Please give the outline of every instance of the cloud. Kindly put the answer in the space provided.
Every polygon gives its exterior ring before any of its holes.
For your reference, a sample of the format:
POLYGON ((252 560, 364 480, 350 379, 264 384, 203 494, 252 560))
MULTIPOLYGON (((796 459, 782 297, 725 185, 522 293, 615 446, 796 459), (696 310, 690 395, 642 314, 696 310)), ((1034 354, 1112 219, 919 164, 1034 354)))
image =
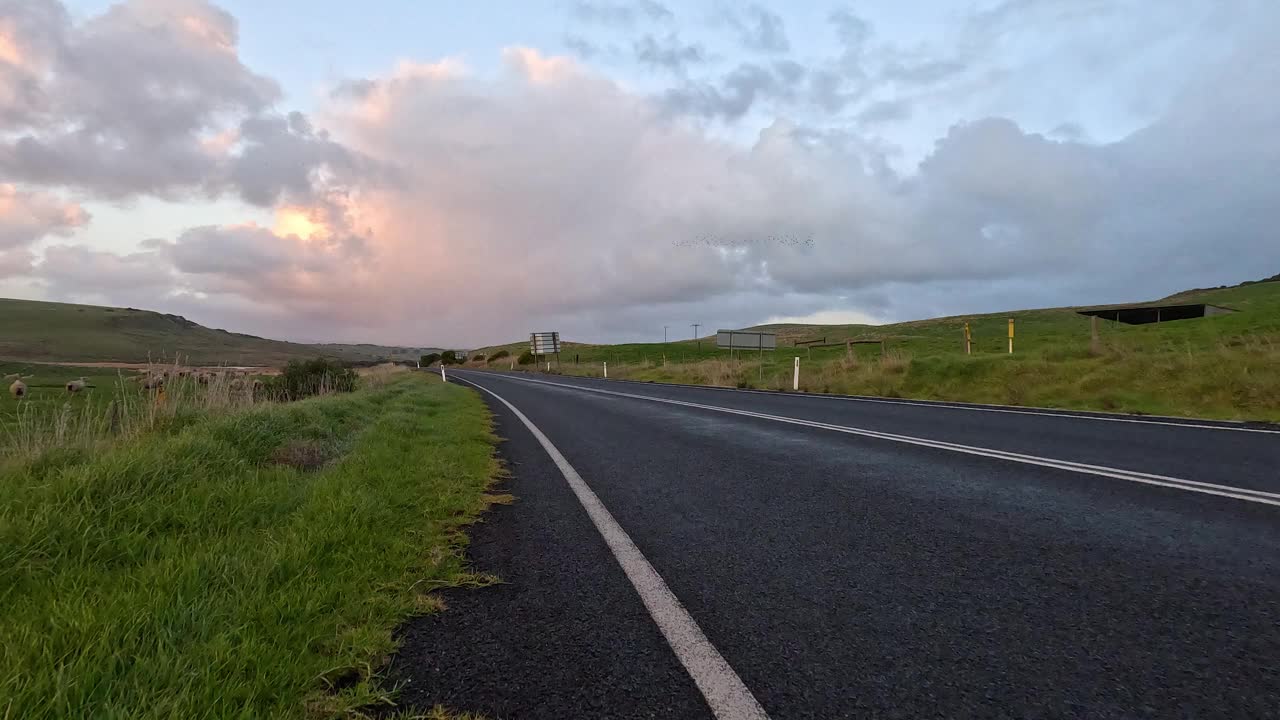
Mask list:
POLYGON ((102 297, 115 299, 145 297, 154 298, 157 292, 163 293, 172 286, 173 278, 171 270, 155 250, 123 255, 96 250, 80 245, 55 245, 45 249, 38 271, 40 278, 45 281, 56 298, 85 298, 102 297))
POLYGON ((684 74, 686 67, 703 63, 708 59, 705 50, 697 44, 685 44, 673 33, 669 33, 660 39, 648 34, 644 35, 633 44, 635 59, 641 64, 668 71, 678 75, 684 74))
POLYGON ((28 246, 45 237, 57 235, 66 236, 89 221, 89 214, 76 203, 68 203, 49 193, 36 191, 25 191, 12 184, 0 184, 0 250, 9 250, 28 246))
POLYGON ((276 82, 247 68, 237 54, 238 24, 230 14, 200 0, 130 0, 112 6, 103 13, 76 23, 55 0, 0 0, 0 176, 20 183, 68 188, 106 200, 122 200, 144 195, 178 199, 198 194, 212 197, 231 192, 256 205, 269 206, 286 197, 306 199, 321 175, 352 175, 362 162, 310 126, 301 113, 281 114, 273 109, 281 94, 276 82))
POLYGON ((629 2, 612 2, 608 0, 576 0, 571 6, 571 12, 580 22, 609 26, 629 28, 642 19, 655 22, 671 20, 673 16, 670 10, 660 3, 653 0, 633 0, 629 2))
POLYGON ((726 20, 737 32, 744 47, 750 50, 765 53, 785 53, 790 51, 790 43, 787 37, 784 21, 780 15, 752 3, 740 11, 730 11, 726 13, 726 20))
POLYGON ((597 56, 601 51, 600 47, 595 43, 581 36, 569 34, 562 39, 562 44, 580 58, 589 60, 597 56))
POLYGON ((0 113, 0 173, 14 181, 81 188, 104 197, 120 198, 139 193, 161 193, 174 187, 198 187, 208 179, 217 160, 200 141, 221 129, 222 117, 262 113, 280 97, 277 83, 247 69, 234 53, 239 29, 228 13, 196 0, 135 0, 113 6, 104 13, 76 25, 54 0, 3 0, 0 16, 13 44, 21 63, 0 65, 0 91, 11 99, 0 113))
MULTIPOLYGON (((845 108, 864 96, 858 68, 878 66, 868 24, 847 13, 833 18, 843 42, 839 57, 810 68, 787 60, 739 64, 713 83, 686 82, 675 94, 656 99, 628 88, 577 61, 525 48, 507 48, 498 72, 482 75, 454 61, 408 62, 341 85, 310 118, 232 101, 233 122, 175 135, 222 160, 200 167, 185 184, 228 188, 278 213, 273 228, 229 222, 191 229, 122 257, 75 245, 50 246, 32 271, 58 297, 155 298, 201 322, 290 337, 469 345, 514 339, 544 327, 591 340, 624 339, 686 321, 729 327, 837 310, 885 319, 1024 306, 1030 302, 1075 302, 1161 295, 1180 288, 1272 274, 1280 259, 1271 229, 1279 225, 1280 97, 1267 81, 1280 72, 1280 54, 1265 31, 1240 40, 1231 58, 1185 78, 1185 88, 1153 123, 1110 144, 1085 144, 1059 133, 1048 138, 1006 118, 977 115, 944 131, 917 167, 894 169, 882 144, 851 121, 812 127, 773 116, 746 142, 709 132, 701 120, 830 103, 845 108)), ((232 48, 234 36, 214 12, 185 43, 232 48)), ((907 111, 873 95, 864 119, 887 121, 907 111)), ((135 145, 136 163, 148 167, 172 148, 135 145)), ((67 157, 92 169, 103 150, 90 145, 67 157)), ((66 127, 52 106, 35 105, 54 129, 66 127)), ((0 257, 0 267, 31 266, 20 254, 0 257)), ((22 35, 21 62, 38 56, 22 35)), ((226 74, 243 77, 238 61, 220 66, 226 74)), ((227 81, 207 83, 207 91, 222 97, 227 81)), ((65 192, 50 189, 47 204, 56 207, 65 192)))

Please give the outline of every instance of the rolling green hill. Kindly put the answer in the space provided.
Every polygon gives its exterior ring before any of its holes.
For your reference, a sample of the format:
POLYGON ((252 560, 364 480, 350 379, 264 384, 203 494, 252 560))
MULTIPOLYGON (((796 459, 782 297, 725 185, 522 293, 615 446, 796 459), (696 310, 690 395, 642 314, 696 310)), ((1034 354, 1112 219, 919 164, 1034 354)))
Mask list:
MULTIPOLYGON (((729 352, 716 349, 714 336, 695 341, 601 345, 565 343, 561 372, 600 376, 603 362, 608 362, 610 378, 791 390, 793 356, 802 358, 801 390, 896 397, 1255 420, 1280 420, 1280 282, 1271 279, 1228 287, 1186 291, 1165 299, 1171 303, 1206 302, 1238 311, 1228 315, 1143 325, 1128 325, 1101 320, 1099 341, 1091 341, 1091 319, 1068 307, 937 318, 876 326, 779 324, 758 326, 778 333, 778 351, 764 353, 762 362, 750 351, 731 358, 729 352), (855 345, 852 357, 842 344, 845 339, 883 340, 888 354, 881 358, 879 345, 855 345), (973 335, 973 355, 963 353, 963 326, 968 321, 973 335), (794 343, 822 338, 839 346, 809 349, 794 343), (1007 352, 1007 322, 1015 319, 1015 354, 1007 352)), ((486 355, 505 348, 515 356, 527 349, 527 342, 481 349, 486 355)))
POLYGON ((177 358, 192 364, 221 364, 255 366, 275 366, 291 360, 325 356, 357 361, 388 359, 416 359, 423 349, 369 345, 314 345, 281 341, 205 327, 179 316, 131 308, 118 308, 10 299, 0 299, 0 359, 12 361, 36 361, 69 364, 88 362, 172 362, 177 358))

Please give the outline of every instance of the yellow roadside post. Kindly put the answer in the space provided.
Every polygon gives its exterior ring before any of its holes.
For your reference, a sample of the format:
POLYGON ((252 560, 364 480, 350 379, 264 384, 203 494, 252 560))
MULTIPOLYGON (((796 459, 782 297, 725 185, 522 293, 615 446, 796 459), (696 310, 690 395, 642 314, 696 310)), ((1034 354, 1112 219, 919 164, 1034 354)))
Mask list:
POLYGON ((1008 351, 1011 355, 1014 351, 1014 340, 1015 324, 1013 318, 1008 318, 1008 351))
POLYGON ((971 354, 972 339, 970 326, 968 322, 964 322, 964 330, 965 350, 967 355, 971 354))

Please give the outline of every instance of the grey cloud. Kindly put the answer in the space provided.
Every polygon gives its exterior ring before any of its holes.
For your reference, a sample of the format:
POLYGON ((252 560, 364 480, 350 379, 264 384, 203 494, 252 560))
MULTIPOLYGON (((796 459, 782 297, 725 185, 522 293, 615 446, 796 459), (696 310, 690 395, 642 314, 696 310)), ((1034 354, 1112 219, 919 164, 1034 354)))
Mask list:
POLYGON ((738 33, 741 41, 746 48, 763 53, 785 53, 790 51, 790 45, 782 17, 771 11, 753 4, 740 11, 728 11, 727 20, 738 33))
POLYGON ((77 204, 66 202, 49 193, 28 191, 10 184, 0 184, 0 250, 11 250, 28 246, 45 237, 69 235, 77 228, 89 222, 89 214, 77 204))
MULTIPOLYGON (((1280 245, 1271 233, 1279 225, 1280 97, 1271 86, 1280 56, 1265 32, 1225 63, 1186 79, 1186 89, 1144 130, 1102 146, 1040 136, 1005 118, 985 118, 953 126, 918 166, 895 173, 883 148, 853 125, 813 129, 776 121, 746 147, 663 114, 658 104, 584 68, 492 82, 468 76, 374 78, 364 92, 341 96, 323 116, 349 153, 402 172, 393 183, 372 183, 355 171, 351 218, 342 215, 348 196, 311 193, 333 234, 308 239, 240 228, 193 231, 100 275, 166 278, 169 298, 201 298, 209 315, 266 324, 266 317, 312 338, 356 333, 365 339, 405 338, 405 342, 473 344, 518 338, 534 327, 550 327, 580 339, 629 339, 679 321, 742 325, 774 315, 801 314, 831 307, 869 307, 897 320, 928 314, 1158 296, 1181 288, 1272 274, 1280 267, 1280 245), (741 240, 780 236, 812 237, 811 247, 741 240), (728 250, 680 244, 680 240, 723 237, 728 250), (567 129, 564 118, 591 118, 567 129)), ((862 97, 862 81, 836 64, 809 69, 784 63, 740 65, 714 83, 681 86, 689 110, 720 118, 739 117, 760 103, 812 103, 818 71, 825 71, 833 104, 862 97)), ((293 164, 320 169, 345 162, 319 149, 329 140, 300 120, 279 117, 244 129, 241 144, 303 142, 293 164)), ((295 174, 271 175, 261 192, 286 197, 304 186, 295 174)), ((851 56, 866 62, 868 35, 845 22, 851 56)))
POLYGON ((700 45, 683 43, 673 32, 659 39, 648 33, 634 43, 633 49, 636 60, 641 63, 677 74, 683 74, 688 66, 704 63, 708 59, 705 51, 700 45))
POLYGON ((318 182, 314 174, 322 169, 351 180, 361 161, 341 145, 331 140, 323 132, 315 132, 304 115, 295 112, 285 116, 257 116, 246 119, 240 126, 240 135, 245 148, 231 160, 228 178, 229 184, 237 189, 246 202, 261 206, 271 206, 285 199, 297 202, 308 202, 314 199, 318 182))
MULTIPOLYGON (((76 24, 55 0, 0 0, 0 19, 19 28, 20 65, 0 64, 0 89, 18 87, 14 102, 0 109, 0 175, 26 184, 73 188, 98 198, 120 200, 146 194, 175 200, 199 192, 213 197, 232 191, 250 203, 267 206, 283 200, 306 201, 323 192, 316 183, 336 176, 349 183, 363 163, 297 113, 282 115, 271 109, 281 95, 277 83, 246 68, 236 53, 238 26, 233 16, 201 0, 129 0, 76 24)), ((356 79, 334 89, 338 97, 360 97, 370 86, 356 79)))
POLYGON ((287 243, 266 228, 249 226, 228 228, 209 226, 193 228, 184 232, 167 250, 175 268, 183 273, 196 274, 229 275, 244 278, 258 278, 288 267, 293 263, 287 243))
POLYGON ((21 277, 29 275, 36 261, 35 255, 28 249, 24 247, 9 249, 0 249, 0 279, 11 277, 21 277))
POLYGON ((579 57, 585 59, 591 59, 599 54, 600 50, 598 46, 585 38, 575 35, 566 35, 562 40, 562 44, 579 57))
POLYGON ((913 108, 909 101, 901 100, 884 100, 872 103, 858 113, 857 119, 860 123, 869 124, 904 121, 910 117, 913 108))
POLYGON ((718 86, 707 83, 688 83, 685 87, 668 91, 664 99, 667 106, 679 112, 694 114, 710 118, 719 118, 728 121, 735 120, 745 115, 760 98, 785 99, 793 93, 790 86, 780 83, 777 76, 768 69, 751 63, 743 63, 723 77, 718 86))
POLYGON ((856 62, 868 49, 868 45, 873 31, 870 23, 847 8, 841 8, 831 12, 828 16, 829 23, 834 27, 837 39, 843 49, 844 54, 852 61, 856 62))
POLYGON ((639 19, 646 19, 650 21, 663 21, 672 19, 673 15, 670 10, 660 3, 653 0, 634 0, 630 2, 615 2, 607 0, 578 0, 571 5, 571 13, 581 22, 620 27, 633 27, 639 19))
POLYGON ((809 106, 828 114, 838 113, 863 96, 868 89, 865 83, 851 82, 846 75, 831 69, 809 68, 789 60, 782 60, 767 67, 753 63, 742 63, 722 76, 718 81, 687 81, 683 86, 668 90, 663 97, 664 104, 673 111, 732 122, 741 118, 759 104, 775 104, 793 108, 809 106))
POLYGON ((42 260, 37 267, 37 274, 50 288, 56 297, 69 298, 103 297, 120 299, 125 298, 145 297, 154 302, 156 293, 166 291, 174 281, 169 266, 156 251, 147 251, 123 255, 95 250, 81 245, 56 245, 45 249, 42 260))
POLYGON ((963 72, 970 66, 966 62, 954 59, 925 59, 913 60, 902 58, 895 58, 886 62, 880 73, 881 78, 888 81, 908 85, 931 85, 963 72))
POLYGON ((163 194, 172 188, 197 186, 210 175, 214 160, 201 144, 202 133, 217 131, 220 117, 261 112, 278 99, 280 92, 274 81, 249 71, 232 51, 238 39, 236 21, 223 11, 196 0, 160 3, 141 0, 119 4, 76 26, 58 3, 48 0, 37 0, 32 4, 10 0, 0 7, 0 16, 25 28, 19 42, 26 63, 6 71, 5 85, 18 73, 27 87, 1 116, 0 172, 18 181, 82 188, 113 199, 140 193, 163 194))

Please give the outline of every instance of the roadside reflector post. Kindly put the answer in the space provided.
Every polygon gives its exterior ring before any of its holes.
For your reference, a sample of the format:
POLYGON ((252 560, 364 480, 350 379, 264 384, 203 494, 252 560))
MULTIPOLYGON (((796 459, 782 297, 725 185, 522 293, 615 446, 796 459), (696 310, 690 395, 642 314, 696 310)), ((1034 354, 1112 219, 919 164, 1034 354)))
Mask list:
POLYGON ((1008 318, 1008 350, 1009 354, 1013 354, 1014 350, 1014 342, 1015 322, 1013 318, 1008 318))
POLYGON ((547 362, 546 360, 546 372, 550 374, 551 368, 551 363, 549 359, 547 362))
POLYGON ((603 377, 607 379, 608 377, 607 361, 603 361, 603 377))
POLYGON ((970 355, 972 348, 972 339, 970 326, 968 322, 964 322, 964 339, 966 355, 970 355))
POLYGON ((442 382, 447 382, 447 377, 446 379, 444 365, 442 361, 440 367, 440 371, 442 382))
POLYGON ((797 355, 794 359, 793 390, 794 391, 798 391, 799 386, 800 368, 800 359, 797 355))

